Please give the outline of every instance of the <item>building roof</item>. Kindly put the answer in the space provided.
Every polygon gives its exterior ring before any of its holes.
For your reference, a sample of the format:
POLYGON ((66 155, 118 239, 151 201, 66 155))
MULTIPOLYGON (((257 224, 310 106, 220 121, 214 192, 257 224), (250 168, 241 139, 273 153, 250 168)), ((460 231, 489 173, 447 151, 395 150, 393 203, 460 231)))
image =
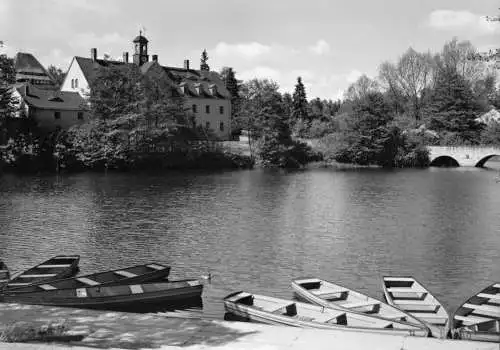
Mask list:
POLYGON ((144 36, 140 35, 138 35, 133 41, 134 43, 138 42, 142 43, 146 43, 147 45, 148 41, 144 36))
POLYGON ((85 108, 86 104, 85 100, 76 92, 56 91, 43 90, 29 83, 16 84, 16 89, 21 96, 24 102, 30 106, 41 109, 60 110, 82 110, 85 108))
MULTIPOLYGON (((154 72, 154 67, 159 67, 164 72, 179 94, 193 97, 212 98, 221 98, 225 99, 230 97, 230 93, 226 88, 224 83, 217 72, 195 70, 191 69, 187 70, 183 68, 162 66, 158 62, 150 61, 143 64, 140 69, 143 74, 152 74, 149 72, 154 72), (188 88, 181 89, 183 85, 188 88)), ((98 59, 94 60, 88 58, 76 56, 75 59, 78 63, 89 85, 95 80, 99 67, 122 66, 126 64, 131 65, 135 63, 125 63, 121 61, 114 61, 98 59)))
POLYGON ((27 81, 37 81, 46 86, 50 87, 55 88, 55 85, 52 79, 46 70, 43 66, 32 54, 20 52, 16 54, 14 61, 15 61, 16 81, 20 82, 27 81))

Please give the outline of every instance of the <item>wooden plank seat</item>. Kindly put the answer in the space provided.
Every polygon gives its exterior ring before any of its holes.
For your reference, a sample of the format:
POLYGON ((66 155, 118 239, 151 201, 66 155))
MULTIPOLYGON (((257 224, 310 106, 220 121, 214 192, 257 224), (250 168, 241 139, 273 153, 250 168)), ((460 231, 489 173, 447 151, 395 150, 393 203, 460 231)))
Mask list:
POLYGON ((500 289, 500 283, 496 283, 498 284, 494 284, 493 287, 496 288, 500 289))
POLYGON ((70 264, 46 264, 44 265, 38 265, 37 268, 58 268, 69 267, 72 265, 70 264))
POLYGON ((440 305, 435 304, 431 304, 428 300, 408 299, 395 299, 392 301, 396 304, 401 305, 399 304, 418 305, 430 305, 434 307, 440 305))
POLYGON ((391 293, 406 293, 423 294, 428 292, 424 289, 418 288, 414 288, 396 287, 390 287, 392 288, 387 288, 387 291, 391 293))
POLYGON ((85 277, 78 277, 75 279, 82 283, 86 284, 90 286, 95 286, 101 284, 98 282, 85 277))
POLYGON ((348 308, 357 308, 362 307, 379 305, 380 303, 379 301, 373 300, 372 301, 368 301, 356 302, 340 305, 343 307, 348 308))
POLYGON ((118 270, 119 271, 114 271, 114 273, 123 277, 129 278, 134 277, 135 277, 138 275, 128 271, 118 270))
POLYGON ((411 311, 412 313, 415 312, 424 312, 428 314, 431 313, 435 313, 439 310, 440 306, 440 305, 431 304, 427 304, 413 303, 413 301, 403 300, 405 301, 400 301, 396 303, 397 307, 404 310, 408 312, 411 311))
POLYGON ((489 299, 493 299, 500 300, 500 294, 492 294, 484 293, 480 293, 476 296, 483 298, 489 299))
POLYGON ((38 285, 38 287, 44 290, 53 290, 58 289, 48 284, 41 284, 43 285, 38 285))
MULTIPOLYGON (((291 307, 296 304, 294 303, 286 302, 288 303, 277 304, 277 307, 276 305, 271 309, 270 307, 268 312, 275 313, 283 313, 289 307, 291 307)), ((266 308, 262 308, 265 310, 266 310, 266 308)))
POLYGON ((412 278, 410 277, 383 277, 384 281, 392 281, 396 282, 400 281, 409 282, 413 282, 416 281, 412 278))
POLYGON ((23 283, 19 282, 14 282, 12 283, 8 283, 8 286, 26 286, 32 284, 28 282, 23 283))
POLYGON ((455 315, 454 318, 455 320, 462 321, 462 323, 466 326, 487 322, 494 320, 495 319, 484 317, 470 315, 466 316, 455 315))
POLYGON ((57 274, 28 274, 26 275, 21 275, 17 277, 19 278, 47 278, 57 276, 57 274))
POLYGON ((147 267, 157 270, 162 270, 166 268, 167 267, 155 264, 150 264, 148 265, 147 266, 147 267))
POLYGON ((343 288, 332 289, 334 288, 330 288, 328 289, 311 290, 310 292, 315 295, 323 299, 346 299, 350 290, 343 288))

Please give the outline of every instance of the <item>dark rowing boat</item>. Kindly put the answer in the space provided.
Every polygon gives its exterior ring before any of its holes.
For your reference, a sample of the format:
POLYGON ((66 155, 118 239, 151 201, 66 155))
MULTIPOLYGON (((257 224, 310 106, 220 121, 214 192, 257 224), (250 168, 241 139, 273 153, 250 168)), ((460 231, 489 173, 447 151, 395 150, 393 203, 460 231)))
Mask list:
POLYGON ((168 282, 135 284, 131 284, 111 286, 97 286, 82 288, 63 289, 42 291, 30 293, 12 293, 8 291, 0 295, 0 301, 5 302, 40 305, 83 308, 109 310, 111 309, 118 310, 130 307, 136 307, 148 304, 158 304, 165 305, 170 304, 193 298, 200 298, 203 290, 203 285, 197 280, 184 280, 168 282))
POLYGON ((92 274, 34 284, 28 286, 11 289, 10 292, 15 293, 29 293, 43 291, 62 289, 72 289, 96 286, 110 286, 120 284, 138 284, 148 282, 152 282, 167 281, 170 270, 170 266, 163 265, 158 263, 148 263, 150 264, 139 265, 110 271, 100 272, 92 274))
POLYGON ((74 275, 78 272, 78 267, 80 256, 78 255, 61 255, 52 257, 48 260, 13 277, 7 284, 3 286, 3 291, 15 288, 27 286, 36 283, 55 280, 70 277, 74 275))

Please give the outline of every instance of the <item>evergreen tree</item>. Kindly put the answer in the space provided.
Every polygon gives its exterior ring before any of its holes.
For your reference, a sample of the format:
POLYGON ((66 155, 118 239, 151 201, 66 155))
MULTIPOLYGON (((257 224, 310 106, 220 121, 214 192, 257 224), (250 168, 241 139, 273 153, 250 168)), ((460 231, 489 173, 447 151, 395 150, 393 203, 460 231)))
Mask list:
POLYGON ((293 100, 292 119, 295 121, 304 120, 308 120, 308 115, 307 110, 308 104, 306 96, 305 88, 302 82, 302 78, 298 76, 297 80, 297 84, 295 86, 295 90, 293 94, 293 100))
POLYGON ((207 62, 209 58, 206 49, 204 49, 204 51, 202 53, 200 63, 200 70, 203 71, 209 71, 210 69, 209 64, 208 66, 207 62))
POLYGON ((231 104, 232 118, 239 113, 241 102, 239 91, 240 91, 240 86, 235 76, 235 73, 232 68, 228 67, 223 67, 221 74, 225 86, 231 95, 231 104))
POLYGON ((437 79, 436 86, 430 93, 427 113, 429 120, 429 128, 439 132, 443 135, 448 133, 454 134, 458 140, 453 142, 469 144, 475 144, 479 143, 481 131, 483 127, 481 124, 475 121, 480 112, 480 107, 472 91, 469 83, 452 67, 443 67, 438 74, 437 79))
POLYGON ((18 100, 13 95, 13 85, 15 82, 15 71, 14 60, 4 55, 0 55, 0 143, 3 143, 5 136, 5 132, 7 118, 13 117, 17 109, 18 100))

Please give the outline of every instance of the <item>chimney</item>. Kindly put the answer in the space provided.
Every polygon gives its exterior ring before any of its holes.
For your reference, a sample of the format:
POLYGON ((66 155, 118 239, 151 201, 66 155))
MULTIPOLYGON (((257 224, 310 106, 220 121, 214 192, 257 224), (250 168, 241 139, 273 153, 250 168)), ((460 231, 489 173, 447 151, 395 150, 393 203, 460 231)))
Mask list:
POLYGON ((188 63, 190 63, 188 59, 184 60, 184 68, 185 70, 189 70, 190 68, 190 64, 188 63))
POLYGON ((96 48, 92 48, 91 51, 91 59, 94 61, 98 60, 97 59, 97 50, 96 48))
POLYGON ((123 62, 128 63, 129 61, 129 56, 128 52, 123 52, 123 62))
POLYGON ((152 55, 152 61, 154 62, 158 62, 158 55, 152 55))

